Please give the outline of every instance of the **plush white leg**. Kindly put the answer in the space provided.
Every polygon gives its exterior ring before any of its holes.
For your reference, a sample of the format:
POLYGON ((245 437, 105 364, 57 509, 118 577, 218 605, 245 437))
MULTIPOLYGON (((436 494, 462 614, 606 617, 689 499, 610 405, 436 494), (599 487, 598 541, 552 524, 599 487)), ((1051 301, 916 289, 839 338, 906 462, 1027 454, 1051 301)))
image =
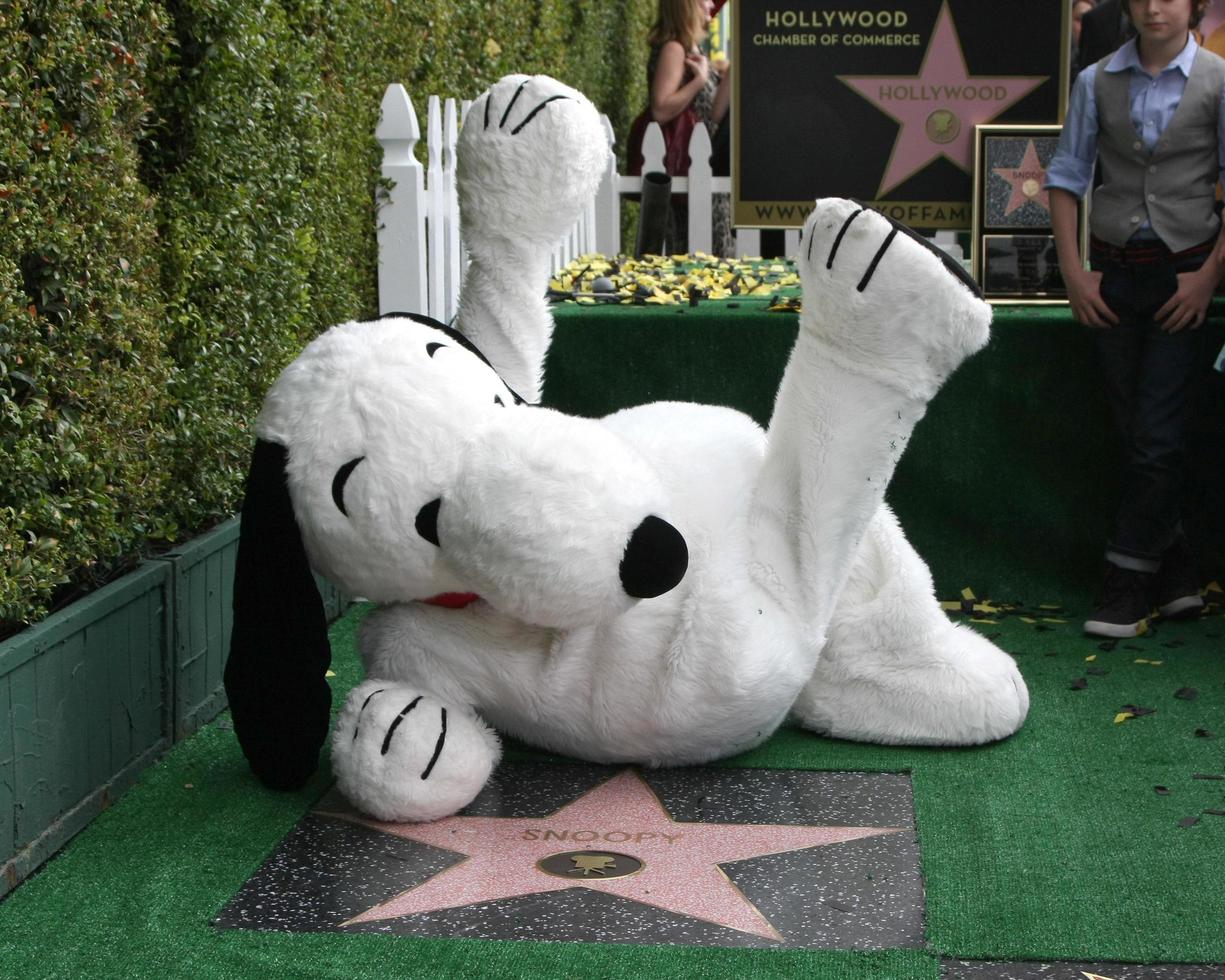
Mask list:
POLYGON ((457 187, 461 218, 461 235, 472 258, 461 290, 459 329, 478 346, 509 386, 530 403, 539 402, 543 363, 554 325, 545 300, 551 250, 557 246, 596 194, 610 151, 598 110, 580 93, 547 76, 510 75, 498 81, 473 104, 459 135, 457 187))
POLYGON ((794 713, 804 726, 835 737, 891 744, 954 745, 980 744, 1009 736, 1021 726, 1028 709, 1028 692, 1012 658, 971 629, 953 624, 938 606, 927 567, 904 536, 893 514, 882 506, 869 527, 830 626, 829 637, 814 674, 795 704, 794 713))
POLYGON ((752 573, 759 586, 778 597, 802 625, 807 645, 813 656, 824 641, 830 617, 866 527, 883 500, 884 489, 914 427, 940 384, 964 358, 987 342, 991 311, 925 247, 894 228, 881 215, 841 199, 819 200, 806 225, 799 261, 805 299, 799 335, 783 380, 768 433, 768 452, 754 496, 750 525, 755 563, 752 573))
POLYGON ((357 808, 379 819, 398 822, 433 820, 453 814, 470 802, 483 787, 501 755, 497 736, 468 708, 442 702, 417 687, 370 678, 352 690, 339 717, 333 739, 332 758, 339 788, 357 808))

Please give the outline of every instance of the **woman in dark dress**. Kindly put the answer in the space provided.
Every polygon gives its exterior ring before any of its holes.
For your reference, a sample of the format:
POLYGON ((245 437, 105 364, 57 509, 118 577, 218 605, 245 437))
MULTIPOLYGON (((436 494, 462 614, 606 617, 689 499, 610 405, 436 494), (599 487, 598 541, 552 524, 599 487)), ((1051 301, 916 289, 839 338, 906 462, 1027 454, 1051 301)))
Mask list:
MULTIPOLYGON (((651 117, 662 126, 691 108, 706 126, 714 144, 720 128, 727 120, 731 92, 730 65, 725 61, 712 65, 700 49, 715 8, 714 0, 659 0, 658 16, 649 37, 652 49, 647 68, 651 117)), ((719 194, 714 197, 712 254, 730 257, 733 246, 729 195, 719 194)), ((668 238, 672 251, 687 251, 687 205, 674 199, 668 238)))

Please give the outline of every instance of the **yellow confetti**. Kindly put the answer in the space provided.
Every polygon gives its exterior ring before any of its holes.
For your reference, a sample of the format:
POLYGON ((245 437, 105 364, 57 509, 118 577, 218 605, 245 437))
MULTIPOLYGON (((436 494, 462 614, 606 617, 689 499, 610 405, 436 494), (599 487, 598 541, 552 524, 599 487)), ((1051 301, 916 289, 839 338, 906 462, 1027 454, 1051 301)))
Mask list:
POLYGON ((328 678, 334 677, 336 676, 335 672, 329 669, 325 674, 325 677, 328 678))
POLYGON ((941 601, 939 604, 942 609, 949 611, 959 611, 962 607, 961 601, 941 601))
POLYGON ((1222 593, 1223 590, 1220 584, 1216 581, 1212 581, 1205 587, 1204 591, 1205 593, 1210 592, 1222 593))
POLYGON ((1056 618, 1043 617, 1041 622, 1060 624, 1066 623, 1068 620, 1056 618))
POLYGON ((972 618, 969 622, 983 624, 988 624, 997 625, 999 621, 990 619, 982 618, 972 618))
POLYGON ((1092 662, 1097 659, 1097 655, 1093 654, 1085 657, 1085 662, 1092 662))
POLYGON ((1022 616, 1019 617, 1022 622, 1029 624, 1034 624, 1038 621, 1033 618, 1022 616))
POLYGON ((975 600, 976 596, 970 587, 966 587, 961 590, 961 594, 964 599, 969 600, 975 600))
POLYGON ((1044 610, 1062 610, 1063 606, 1059 604, 1039 604, 1037 608, 1044 610))
POLYGON ((593 297, 587 296, 580 296, 576 298, 576 302, 583 305, 594 305, 597 301, 593 297))
POLYGON ((1114 722, 1116 725, 1136 716, 1133 713, 1124 711, 1115 715, 1114 722))
POLYGON ((1138 658, 1133 663, 1140 664, 1144 664, 1157 666, 1163 664, 1163 661, 1138 658))
POLYGON ((492 38, 488 38, 484 45, 484 53, 491 59, 495 59, 500 55, 502 50, 500 45, 492 38))

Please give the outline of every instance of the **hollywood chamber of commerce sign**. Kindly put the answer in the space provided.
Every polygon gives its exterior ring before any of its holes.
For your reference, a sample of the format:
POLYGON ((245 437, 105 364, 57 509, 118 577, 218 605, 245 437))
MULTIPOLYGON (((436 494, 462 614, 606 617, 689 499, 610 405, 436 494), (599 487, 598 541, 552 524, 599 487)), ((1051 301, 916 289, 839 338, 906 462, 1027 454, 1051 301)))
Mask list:
POLYGON ((1068 89, 1068 0, 831 0, 733 0, 735 81, 733 194, 736 225, 766 227, 800 226, 814 197, 831 195, 855 198, 919 229, 970 227, 975 124, 988 123, 1061 123, 1068 89))

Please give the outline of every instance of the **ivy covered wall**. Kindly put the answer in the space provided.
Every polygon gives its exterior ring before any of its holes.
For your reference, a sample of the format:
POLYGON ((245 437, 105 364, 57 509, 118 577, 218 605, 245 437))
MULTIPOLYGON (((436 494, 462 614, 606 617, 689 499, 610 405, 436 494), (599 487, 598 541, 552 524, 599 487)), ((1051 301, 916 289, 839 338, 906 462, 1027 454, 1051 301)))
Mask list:
POLYGON ((372 136, 386 84, 401 81, 421 106, 427 94, 471 98, 502 74, 546 72, 585 92, 611 119, 620 141, 645 99, 646 36, 653 0, 11 0, 0 5, 0 638, 138 560, 233 514, 240 500, 255 413, 268 384, 307 340, 336 321, 376 314, 375 192, 381 153, 372 136))

